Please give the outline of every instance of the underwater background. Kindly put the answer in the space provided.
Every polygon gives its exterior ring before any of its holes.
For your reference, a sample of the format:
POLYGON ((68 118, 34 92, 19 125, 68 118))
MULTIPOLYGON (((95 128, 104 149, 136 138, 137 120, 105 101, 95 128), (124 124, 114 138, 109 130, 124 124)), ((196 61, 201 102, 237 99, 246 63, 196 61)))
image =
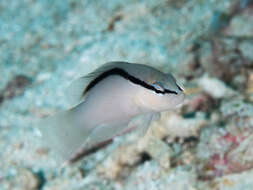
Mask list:
POLYGON ((99 0, 0 0, 0 190, 164 190, 200 190, 204 189, 227 190, 253 190, 253 0, 99 0), (177 110, 163 113, 158 121, 153 121, 151 127, 145 137, 137 139, 134 133, 116 138, 113 143, 89 155, 76 164, 61 168, 56 162, 54 153, 44 145, 35 125, 40 119, 70 107, 64 92, 71 81, 90 72, 108 61, 124 61, 147 64, 165 72, 171 72, 185 89, 187 96, 183 106, 177 110))

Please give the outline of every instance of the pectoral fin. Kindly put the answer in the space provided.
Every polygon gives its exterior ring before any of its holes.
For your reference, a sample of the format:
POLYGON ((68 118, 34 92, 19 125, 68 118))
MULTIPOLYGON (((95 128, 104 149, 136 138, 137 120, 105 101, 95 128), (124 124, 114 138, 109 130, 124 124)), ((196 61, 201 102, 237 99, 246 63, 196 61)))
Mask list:
POLYGON ((153 117, 154 117, 154 113, 148 113, 146 114, 145 114, 138 116, 132 120, 129 124, 127 128, 128 130, 136 128, 135 130, 138 136, 143 137, 141 136, 145 136, 146 133, 149 128, 151 122, 153 117))
POLYGON ((127 123, 123 123, 125 124, 117 125, 101 125, 95 128, 91 133, 87 139, 83 147, 88 148, 95 146, 100 143, 112 139, 116 136, 118 135, 127 128, 127 123))

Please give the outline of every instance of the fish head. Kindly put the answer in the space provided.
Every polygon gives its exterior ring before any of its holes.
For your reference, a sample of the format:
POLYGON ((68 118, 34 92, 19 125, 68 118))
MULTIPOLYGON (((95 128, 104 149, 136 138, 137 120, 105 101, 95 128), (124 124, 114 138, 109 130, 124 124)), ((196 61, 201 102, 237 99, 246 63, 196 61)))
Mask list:
POLYGON ((157 112, 164 111, 177 108, 177 107, 183 103, 185 95, 184 94, 183 90, 177 83, 175 78, 170 74, 162 74, 156 77, 155 77, 149 82, 150 84, 148 88, 140 88, 136 98, 138 106, 144 110, 157 112))

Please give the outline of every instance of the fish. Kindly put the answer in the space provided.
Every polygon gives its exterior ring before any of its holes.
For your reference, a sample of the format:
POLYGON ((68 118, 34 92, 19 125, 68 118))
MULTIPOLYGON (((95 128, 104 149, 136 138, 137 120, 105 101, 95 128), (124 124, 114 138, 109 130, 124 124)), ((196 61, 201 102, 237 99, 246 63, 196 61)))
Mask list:
POLYGON ((67 94, 71 98, 73 105, 69 110, 60 112, 53 116, 47 118, 42 121, 39 127, 44 142, 47 142, 51 149, 55 150, 59 154, 63 161, 68 161, 77 153, 82 149, 87 150, 112 139, 117 136, 125 134, 131 131, 137 130, 140 136, 144 136, 148 129, 152 120, 156 118, 160 112, 174 109, 183 103, 185 95, 183 90, 177 83, 175 78, 169 73, 164 73, 154 68, 147 65, 134 63, 122 62, 110 62, 103 65, 87 75, 76 79, 70 86, 67 94))

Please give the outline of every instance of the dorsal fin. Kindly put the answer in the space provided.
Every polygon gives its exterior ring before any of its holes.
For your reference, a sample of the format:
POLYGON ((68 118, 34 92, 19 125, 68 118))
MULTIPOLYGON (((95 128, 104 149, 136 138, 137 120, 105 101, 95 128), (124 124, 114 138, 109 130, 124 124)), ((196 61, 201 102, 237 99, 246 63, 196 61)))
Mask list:
POLYGON ((67 90, 67 94, 72 104, 76 105, 84 101, 85 99, 86 92, 94 85, 90 84, 97 78, 107 71, 117 67, 118 68, 122 68, 123 70, 123 65, 129 63, 123 62, 111 62, 107 63, 98 68, 94 71, 85 76, 81 77, 77 79, 72 82, 67 90), (89 89, 86 88, 88 87, 89 89))

